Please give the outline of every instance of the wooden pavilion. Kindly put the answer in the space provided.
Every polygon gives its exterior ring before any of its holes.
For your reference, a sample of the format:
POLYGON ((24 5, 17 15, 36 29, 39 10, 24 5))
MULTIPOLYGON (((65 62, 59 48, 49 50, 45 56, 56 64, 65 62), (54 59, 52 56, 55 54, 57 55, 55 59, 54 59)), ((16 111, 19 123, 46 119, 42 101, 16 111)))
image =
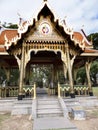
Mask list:
MULTIPOLYGON (((75 32, 64 23, 61 23, 60 21, 52 11, 52 10, 47 1, 44 1, 42 7, 38 13, 35 17, 27 21, 23 21, 20 18, 20 22, 18 26, 18 29, 5 29, 5 28, 1 26, 0 29, 0 66, 4 68, 6 73, 7 79, 7 81, 9 81, 10 73, 10 68, 19 68, 19 73, 20 77, 19 78, 18 91, 18 95, 17 95, 19 100, 22 100, 24 94, 23 90, 23 86, 25 85, 24 79, 26 82, 29 78, 29 70, 31 65, 34 64, 52 64, 53 68, 52 73, 52 79, 53 87, 58 94, 58 88, 57 90, 59 80, 58 75, 60 69, 63 69, 63 72, 66 79, 67 73, 68 73, 69 84, 64 86, 62 91, 64 91, 68 89, 70 95, 73 99, 75 96, 76 92, 77 91, 81 89, 75 87, 74 81, 76 80, 76 74, 79 67, 85 66, 86 70, 88 85, 87 87, 82 89, 83 91, 87 90, 89 95, 92 96, 93 94, 90 78, 90 68, 92 61, 96 59, 98 55, 98 54, 97 50, 94 50, 92 44, 87 38, 83 30, 80 31, 82 32, 75 32)), ((4 88, 1 88, 0 90, 3 91, 4 88)), ((7 87, 6 92, 9 92, 7 87)))

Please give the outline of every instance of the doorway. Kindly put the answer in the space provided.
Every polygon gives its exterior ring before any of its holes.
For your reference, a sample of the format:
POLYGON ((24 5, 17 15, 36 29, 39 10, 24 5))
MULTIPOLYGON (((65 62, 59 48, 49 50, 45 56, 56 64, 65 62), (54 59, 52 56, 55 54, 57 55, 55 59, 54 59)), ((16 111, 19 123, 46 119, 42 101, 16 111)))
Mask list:
POLYGON ((62 73, 59 72, 63 70, 63 66, 61 58, 61 54, 60 52, 56 52, 56 53, 53 51, 38 51, 36 54, 33 50, 30 55, 30 59, 31 58, 27 66, 27 67, 26 74, 27 78, 25 78, 29 80, 29 84, 33 84, 36 83, 37 96, 40 95, 57 95, 58 93, 57 87, 58 85, 59 77, 62 77, 58 75, 62 73), (29 74, 27 74, 28 73, 29 71, 29 74), (27 76, 28 75, 30 76, 27 76))

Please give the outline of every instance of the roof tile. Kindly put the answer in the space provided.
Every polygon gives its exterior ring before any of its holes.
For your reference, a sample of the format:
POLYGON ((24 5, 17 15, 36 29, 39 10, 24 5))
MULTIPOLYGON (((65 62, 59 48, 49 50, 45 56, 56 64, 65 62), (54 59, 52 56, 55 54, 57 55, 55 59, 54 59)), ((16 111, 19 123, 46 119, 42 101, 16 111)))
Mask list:
POLYGON ((0 39, 0 45, 4 45, 5 41, 4 37, 6 34, 6 37, 10 40, 15 37, 18 33, 17 30, 5 30, 1 32, 0 39))

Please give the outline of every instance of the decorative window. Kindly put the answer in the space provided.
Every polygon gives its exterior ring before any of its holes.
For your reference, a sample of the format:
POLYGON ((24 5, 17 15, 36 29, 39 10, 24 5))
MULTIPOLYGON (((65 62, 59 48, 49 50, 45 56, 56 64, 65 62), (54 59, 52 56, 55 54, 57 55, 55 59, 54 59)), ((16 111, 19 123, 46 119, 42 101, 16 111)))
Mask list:
POLYGON ((45 35, 49 34, 51 30, 50 27, 51 26, 47 23, 45 22, 41 24, 40 27, 40 32, 45 35))

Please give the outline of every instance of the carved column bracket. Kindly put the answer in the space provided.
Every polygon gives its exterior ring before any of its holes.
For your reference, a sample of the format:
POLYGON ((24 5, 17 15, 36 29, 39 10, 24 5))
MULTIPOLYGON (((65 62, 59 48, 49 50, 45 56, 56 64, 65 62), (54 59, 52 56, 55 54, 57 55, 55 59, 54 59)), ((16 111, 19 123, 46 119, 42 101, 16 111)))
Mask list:
POLYGON ((74 56, 72 60, 71 61, 69 48, 67 45, 66 49, 66 53, 67 61, 68 73, 70 86, 70 94, 71 98, 75 98, 74 89, 73 81, 72 72, 72 66, 75 58, 74 56))
POLYGON ((16 58, 18 65, 20 71, 20 63, 21 61, 17 55, 14 55, 14 57, 16 58))
POLYGON ((19 91, 18 100, 22 100, 23 96, 23 86, 24 72, 24 44, 22 47, 22 53, 21 60, 20 64, 21 62, 20 67, 21 67, 20 72, 20 76, 19 87, 19 91))

